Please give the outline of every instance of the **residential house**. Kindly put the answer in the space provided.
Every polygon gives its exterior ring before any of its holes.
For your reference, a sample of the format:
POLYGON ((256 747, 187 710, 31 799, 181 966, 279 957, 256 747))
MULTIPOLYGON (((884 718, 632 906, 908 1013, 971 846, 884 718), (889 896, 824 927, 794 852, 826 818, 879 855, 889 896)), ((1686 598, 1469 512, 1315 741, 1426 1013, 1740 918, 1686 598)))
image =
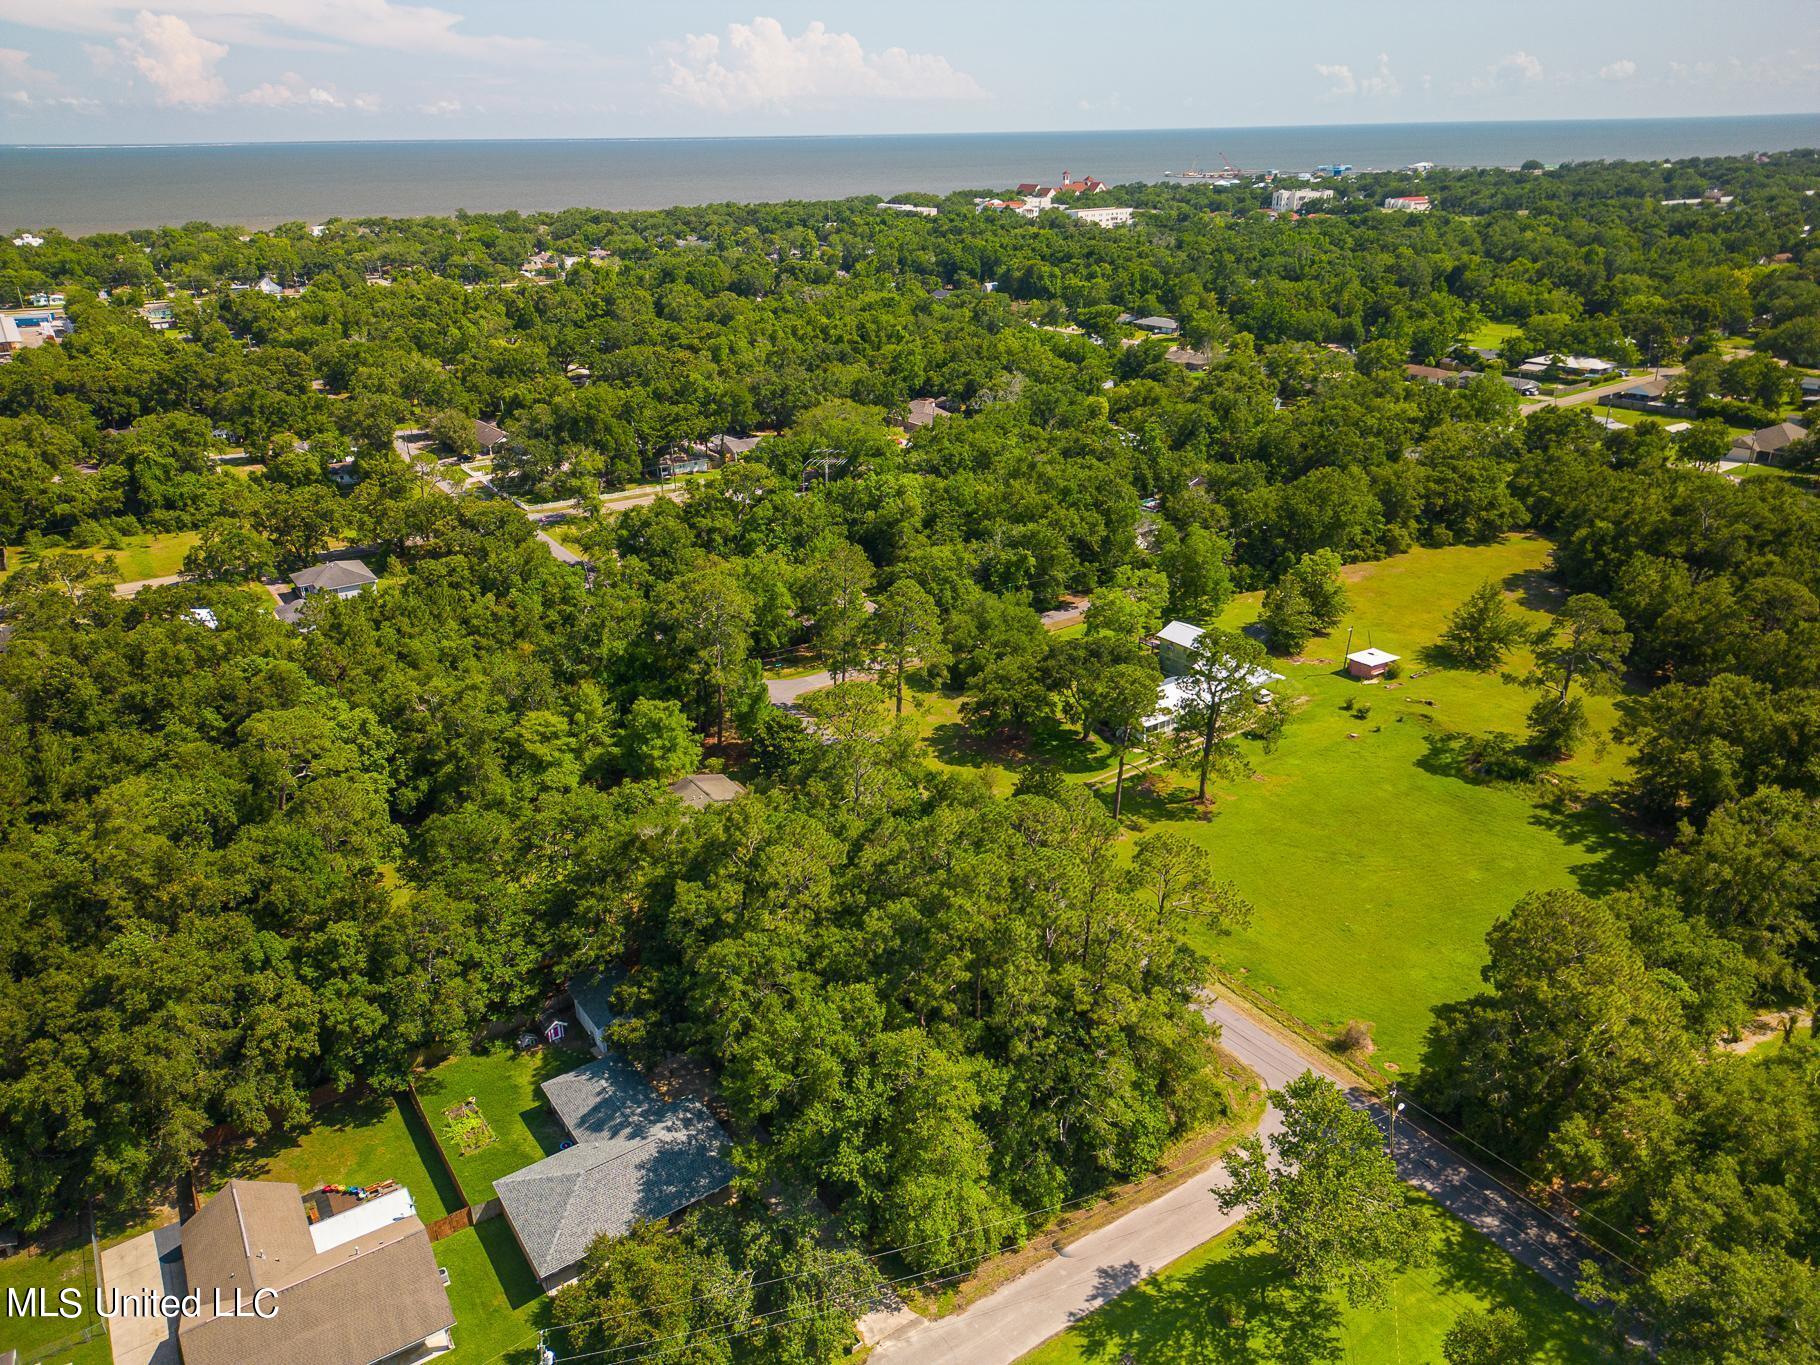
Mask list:
POLYGON ((1110 187, 1105 183, 1092 176, 1087 176, 1079 180, 1073 178, 1071 172, 1064 170, 1063 178, 1058 188, 1063 192, 1077 194, 1094 194, 1106 192, 1110 187))
MULTIPOLYGON (((1157 709, 1144 719, 1143 728, 1146 734, 1166 733, 1175 729, 1183 716, 1194 708, 1193 693, 1184 677, 1173 676, 1165 678, 1158 692, 1157 709)), ((1260 666, 1252 666, 1243 677, 1235 679, 1244 692, 1252 694, 1261 702, 1268 699, 1267 690, 1270 684, 1281 680, 1281 675, 1260 666)))
POLYGON ((1273 191, 1270 197, 1269 207, 1276 212, 1301 212, 1307 205, 1334 198, 1334 191, 1330 189, 1296 188, 1280 188, 1273 191))
POLYGON ((1165 355, 1165 360, 1181 366, 1190 373, 1200 373, 1208 369, 1212 362, 1213 354, 1210 349, 1193 349, 1180 346, 1171 346, 1165 355))
POLYGON ((355 596, 377 581, 377 577, 362 560, 356 558, 327 561, 296 573, 291 578, 292 586, 300 597, 307 598, 320 593, 342 598, 355 596))
POLYGON ((0 359, 10 359, 13 353, 24 348, 25 344, 21 331, 13 318, 5 314, 0 314, 0 359))
POLYGON ((1661 416, 1690 417, 1694 415, 1693 410, 1670 396, 1671 380, 1659 377, 1653 377, 1639 381, 1604 400, 1612 406, 1661 416))
POLYGON ((1807 437, 1809 433, 1807 427, 1792 421, 1785 421, 1735 438, 1729 456, 1736 461, 1773 465, 1778 463, 1782 452, 1790 445, 1807 437))
POLYGON ((886 201, 878 204, 880 210, 904 213, 932 218, 938 216, 938 208, 930 206, 886 201))
POLYGON ((178 1319, 177 1338, 184 1365, 238 1365, 255 1360, 264 1365, 413 1365, 452 1350, 454 1315, 426 1232, 407 1189, 397 1188, 311 1222, 298 1186, 281 1181, 231 1180, 180 1228, 181 1257, 189 1290, 200 1296, 200 1312, 178 1319), (237 1300, 246 1315, 232 1314, 237 1300))
POLYGON ((955 409, 950 400, 944 397, 918 397, 910 400, 906 416, 899 420, 898 424, 903 430, 913 432, 932 425, 937 418, 953 415, 955 409))
POLYGON ((283 287, 269 274, 261 277, 256 283, 254 287, 257 291, 270 297, 278 297, 284 293, 283 287))
POLYGON ((1801 402, 1805 405, 1820 403, 1820 377, 1812 376, 1803 376, 1799 382, 1801 402))
POLYGON ((1620 367, 1611 361, 1596 357, 1550 353, 1530 358, 1518 367, 1519 373, 1528 375, 1554 373, 1565 379, 1576 381, 1606 379, 1621 373, 1620 367))
POLYGON ((742 784, 720 773, 698 773, 681 778, 669 785, 669 790, 685 804, 694 809, 704 809, 710 805, 729 802, 744 794, 746 790, 742 784))
POLYGON ((1194 651, 1204 632, 1203 628, 1184 621, 1172 620, 1161 629, 1155 638, 1159 664, 1166 677, 1186 674, 1190 668, 1194 651))
POLYGON ((503 449, 509 438, 507 432, 493 423, 477 418, 474 424, 475 440, 481 454, 487 456, 495 456, 503 449))
POLYGON ((28 248, 40 247, 45 243, 43 238, 29 232, 24 232, 12 239, 12 243, 15 247, 28 248))
MULTIPOLYGON (((544 1082, 541 1088, 569 1143, 551 1156, 494 1181, 499 1204, 536 1278, 547 1291, 574 1279, 590 1246, 601 1237, 622 1236, 638 1221, 664 1219, 724 1191, 733 1176, 724 1132, 699 1099, 666 1102, 625 1058, 610 1050, 598 1060, 544 1082)), ((595 1019, 592 1023, 602 1028, 611 1018, 595 1019)))
POLYGON ((29 300, 31 306, 35 308, 58 308, 64 306, 66 302, 66 296, 61 293, 39 292, 33 294, 29 300))
POLYGON ((1387 211, 1418 212, 1427 212, 1433 207, 1429 197, 1425 195, 1390 196, 1383 201, 1383 208, 1387 211))
POLYGON ((1407 376, 1412 380, 1418 380, 1450 387, 1460 387, 1477 376, 1477 372, 1469 370, 1453 370, 1411 363, 1405 366, 1407 376))
POLYGON ((156 301, 143 305, 138 311, 152 329, 161 331, 168 330, 175 326, 174 306, 168 301, 156 301))
POLYGON ((1176 336, 1180 330, 1179 323, 1172 317, 1157 315, 1142 317, 1133 317, 1123 314, 1119 320, 1137 329, 1154 335, 1165 336, 1176 336))
POLYGON ((1523 374, 1501 375, 1500 380, 1524 397, 1533 397, 1540 396, 1541 390, 1540 384, 1533 378, 1523 374))

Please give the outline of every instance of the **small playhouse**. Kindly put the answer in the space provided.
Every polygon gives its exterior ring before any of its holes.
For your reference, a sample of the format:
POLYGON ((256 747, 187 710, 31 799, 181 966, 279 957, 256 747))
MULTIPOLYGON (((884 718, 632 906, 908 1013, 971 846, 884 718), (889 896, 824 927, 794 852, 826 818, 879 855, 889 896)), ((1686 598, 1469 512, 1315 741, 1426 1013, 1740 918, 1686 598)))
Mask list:
POLYGON ((1364 681, 1374 681, 1382 678, 1388 669, 1399 660, 1398 656, 1373 646, 1346 655, 1347 674, 1352 678, 1364 681))

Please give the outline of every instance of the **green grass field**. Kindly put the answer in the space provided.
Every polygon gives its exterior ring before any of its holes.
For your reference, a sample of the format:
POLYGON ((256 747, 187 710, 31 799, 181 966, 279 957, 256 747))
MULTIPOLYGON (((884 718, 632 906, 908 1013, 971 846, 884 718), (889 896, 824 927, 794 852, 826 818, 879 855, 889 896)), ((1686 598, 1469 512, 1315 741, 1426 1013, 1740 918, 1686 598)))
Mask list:
POLYGON ((306 1191, 330 1183, 363 1185, 391 1179, 409 1188, 421 1219, 434 1222, 461 1205, 440 1166, 430 1139, 410 1112, 407 1099, 377 1096, 364 1100, 338 1104, 317 1112, 314 1125, 302 1133, 277 1136, 260 1143, 226 1150, 208 1169, 206 1186, 212 1191, 231 1178, 290 1181, 306 1191))
POLYGON ((458 1054, 417 1079, 416 1087, 423 1106, 470 1202, 477 1205, 493 1197, 493 1181, 555 1152, 564 1136, 538 1088, 543 1081, 575 1068, 590 1059, 587 1053, 559 1045, 545 1045, 523 1054, 505 1042, 479 1052, 458 1054), (464 1156, 448 1138, 442 1111, 471 1097, 495 1135, 493 1143, 464 1156))
MULTIPOLYGON (((1516 611, 1538 623, 1564 596, 1543 573, 1550 547, 1540 538, 1519 536, 1486 546, 1426 549, 1345 570, 1352 602, 1346 621, 1297 660, 1273 663, 1286 679, 1273 690, 1296 708, 1275 754, 1245 745, 1254 773, 1213 784, 1210 809, 1196 806, 1192 782, 1181 770, 1160 769, 1127 786, 1124 811, 1133 832, 1175 829, 1210 849, 1219 875, 1235 882, 1257 911, 1243 932, 1199 943, 1223 969, 1326 1036, 1357 1018, 1373 1024, 1377 1064, 1406 1073, 1417 1064, 1432 1008, 1479 990, 1485 931, 1525 892, 1563 886, 1610 887, 1647 864, 1649 847, 1623 832, 1600 795, 1624 774, 1624 751, 1608 738, 1617 713, 1610 697, 1587 700, 1598 739, 1535 785, 1482 782, 1464 765, 1459 736, 1522 732, 1533 693, 1504 677, 1443 668, 1432 649, 1453 609, 1483 580, 1500 583, 1516 611), (1351 629, 1353 648, 1372 642, 1404 657, 1403 678, 1369 686, 1339 672, 1351 629), (1341 709, 1355 699, 1371 703, 1368 719, 1341 709)), ((1010 791, 1019 765, 1042 761, 1084 781, 1105 775, 1111 764, 1103 742, 1081 743, 1071 730, 1046 724, 1015 749, 973 740, 958 722, 959 697, 924 690, 916 698, 918 724, 934 761, 950 769, 984 771, 997 791, 1010 791)), ((1261 595, 1249 594, 1231 603, 1220 624, 1237 629, 1255 620, 1261 595)), ((1520 674, 1531 660, 1520 652, 1505 667, 1520 674)))
POLYGON ((446 1358, 453 1365, 480 1365, 484 1362, 520 1365, 535 1359, 536 1331, 549 1323, 549 1302, 531 1272, 504 1218, 494 1218, 448 1236, 432 1246, 436 1261, 449 1272, 448 1294, 456 1317, 453 1352, 446 1358))
POLYGON ((1387 1308, 1354 1309, 1340 1299, 1293 1296, 1283 1291, 1279 1262, 1267 1248, 1245 1248, 1233 1232, 1215 1239, 1109 1303, 1022 1359, 1021 1365, 1116 1365, 1125 1360, 1151 1365, 1208 1365, 1212 1362, 1311 1362, 1336 1360, 1365 1365, 1439 1362, 1441 1339, 1463 1311, 1510 1305, 1520 1313, 1529 1331, 1529 1361, 1580 1362, 1615 1358, 1605 1349, 1601 1320, 1548 1285, 1463 1224, 1430 1206, 1437 1237, 1433 1264, 1398 1277, 1387 1308))
POLYGON ((85 1313, 81 1319, 0 1316, 0 1354, 14 1349, 22 1362, 52 1361, 59 1365, 108 1365, 112 1358, 104 1322, 94 1312, 95 1273, 92 1255, 85 1241, 75 1240, 58 1248, 24 1251, 0 1261, 0 1305, 5 1304, 7 1292, 43 1288, 54 1306, 65 1287, 79 1290, 85 1313), (87 1332, 88 1340, 79 1340, 87 1332))
POLYGON ((1496 349, 1500 349, 1508 340, 1521 333, 1521 328, 1515 324, 1487 321, 1480 324, 1465 336, 1464 343, 1469 346, 1496 349))
MULTIPOLYGON (((129 582, 178 574, 182 571, 185 556, 198 539, 196 532, 175 532, 170 534, 126 536, 117 548, 100 547, 75 551, 93 557, 112 555, 117 563, 120 581, 129 582)), ((38 552, 19 548, 8 548, 7 553, 8 572, 33 560, 38 552)))
MULTIPOLYGON (((1498 545, 1415 551, 1388 561, 1348 568, 1353 611, 1335 635, 1311 643, 1301 662, 1275 664, 1287 679, 1274 689, 1297 708, 1274 755, 1246 746, 1255 772, 1216 784, 1209 812, 1194 806, 1192 784, 1179 773, 1158 776, 1125 801, 1139 828, 1179 830, 1210 849, 1219 874, 1234 881, 1257 910, 1251 925, 1232 936, 1199 942, 1229 972, 1324 1035, 1357 1018, 1372 1023, 1378 1064, 1408 1072, 1416 1063, 1433 1006, 1478 990, 1485 930, 1526 891, 1563 886, 1610 887, 1646 864, 1646 846, 1626 835, 1596 795, 1582 800, 1572 788, 1595 793, 1622 773, 1622 752, 1595 746, 1561 766, 1559 790, 1481 781, 1464 769, 1456 735, 1520 731, 1532 693, 1498 677, 1437 668, 1423 662, 1451 610, 1486 577, 1503 584, 1524 611, 1538 614, 1555 599, 1539 572, 1548 547, 1540 540, 1516 537, 1498 545), (1370 641, 1403 657, 1407 674, 1399 681, 1363 686, 1340 673, 1349 624, 1355 649, 1370 641), (1341 709, 1355 699, 1371 704, 1368 719, 1341 709)), ((1256 600, 1235 601, 1224 624, 1243 625, 1255 615, 1256 600)), ((1588 708, 1602 733, 1615 718, 1609 699, 1594 699, 1588 708)))

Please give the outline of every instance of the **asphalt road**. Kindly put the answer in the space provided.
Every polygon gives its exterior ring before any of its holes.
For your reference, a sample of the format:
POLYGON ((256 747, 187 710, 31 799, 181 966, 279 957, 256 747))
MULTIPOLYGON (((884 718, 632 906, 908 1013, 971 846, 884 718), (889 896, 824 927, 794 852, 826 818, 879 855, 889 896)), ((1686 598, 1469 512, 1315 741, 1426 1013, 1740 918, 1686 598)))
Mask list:
MULTIPOLYGON (((933 1321, 901 1316, 902 1327, 875 1347, 871 1360, 892 1365, 1007 1365, 1167 1264, 1235 1225, 1239 1216, 1221 1212, 1212 1190, 1225 1177, 1217 1162, 1201 1175, 1062 1250, 1056 1257, 958 1313, 933 1321)), ((1578 1245, 1543 1213, 1505 1189, 1471 1163, 1404 1121, 1396 1133, 1395 1158, 1403 1178, 1568 1293, 1578 1279, 1578 1245)), ((1222 1044, 1276 1090, 1309 1069, 1348 1087, 1348 1080, 1301 1043, 1231 1000, 1211 1001, 1205 1012, 1222 1027, 1222 1044)), ((1280 1115, 1273 1106, 1266 1111, 1258 1131, 1266 1137, 1280 1127, 1280 1115)), ((1389 1119, 1382 1107, 1362 1094, 1349 1092, 1385 1126, 1389 1119)))

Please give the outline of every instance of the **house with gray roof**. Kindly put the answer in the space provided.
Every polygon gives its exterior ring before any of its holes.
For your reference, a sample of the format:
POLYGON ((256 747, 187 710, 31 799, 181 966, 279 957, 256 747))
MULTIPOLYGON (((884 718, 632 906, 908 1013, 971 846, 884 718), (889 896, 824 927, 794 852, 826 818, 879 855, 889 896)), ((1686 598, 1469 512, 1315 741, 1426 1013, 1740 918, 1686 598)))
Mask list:
POLYGON ((1771 465, 1779 463, 1785 448, 1809 435, 1807 428, 1795 422, 1785 421, 1735 438, 1730 453, 1730 459, 1741 462, 1753 462, 1771 465))
POLYGON ((304 598, 320 592, 339 597, 354 596, 377 581, 377 575, 360 559, 329 560, 298 572, 291 577, 292 586, 304 598))
POLYGON ((637 1221, 665 1219, 722 1191, 733 1177, 724 1131, 699 1100, 665 1101, 621 1055, 611 1053, 542 1084, 544 1096, 570 1139, 569 1146, 494 1183, 503 1212, 534 1274, 547 1291, 574 1279, 589 1248, 598 1238, 624 1235, 637 1221))

